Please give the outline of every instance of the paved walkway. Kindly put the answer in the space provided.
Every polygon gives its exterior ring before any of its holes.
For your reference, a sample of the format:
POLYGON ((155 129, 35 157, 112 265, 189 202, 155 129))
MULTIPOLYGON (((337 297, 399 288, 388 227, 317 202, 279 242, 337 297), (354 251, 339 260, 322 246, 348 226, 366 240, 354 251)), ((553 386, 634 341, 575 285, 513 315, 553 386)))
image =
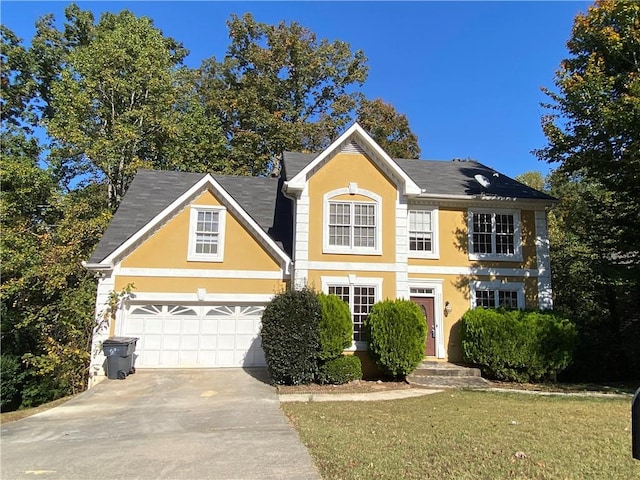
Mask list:
POLYGON ((283 413, 274 388, 266 383, 266 372, 261 370, 217 369, 213 370, 141 370, 124 380, 105 380, 95 387, 64 404, 39 414, 1 426, 1 478, 9 480, 23 479, 60 480, 87 479, 170 479, 179 480, 216 479, 321 479, 309 454, 283 413))

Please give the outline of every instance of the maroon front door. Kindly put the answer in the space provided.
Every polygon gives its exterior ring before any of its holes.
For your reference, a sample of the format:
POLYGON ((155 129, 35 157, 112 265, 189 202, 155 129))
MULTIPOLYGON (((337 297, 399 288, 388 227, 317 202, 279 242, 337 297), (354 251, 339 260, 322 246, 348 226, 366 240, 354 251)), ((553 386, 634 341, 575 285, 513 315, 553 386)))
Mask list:
POLYGON ((411 300, 420 307, 426 319, 427 327, 427 332, 425 344, 425 354, 428 356, 436 356, 436 350, 435 345, 436 335, 434 315, 434 299, 427 297, 411 297, 411 300))

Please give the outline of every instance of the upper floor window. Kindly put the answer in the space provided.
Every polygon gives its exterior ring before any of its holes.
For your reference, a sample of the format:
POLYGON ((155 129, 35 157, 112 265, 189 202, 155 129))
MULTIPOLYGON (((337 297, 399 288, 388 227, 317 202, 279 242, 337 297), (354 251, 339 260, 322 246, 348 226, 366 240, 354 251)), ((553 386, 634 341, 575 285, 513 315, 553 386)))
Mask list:
POLYGON ((520 283, 484 282, 473 282, 471 286, 471 293, 472 307, 493 308, 524 309, 524 284, 520 283))
POLYGON ((225 209, 221 207, 203 206, 192 206, 190 218, 189 237, 189 245, 188 260, 193 261, 222 261, 224 249, 224 229, 226 213, 225 209))
POLYGON ((437 209, 434 208, 430 209, 409 209, 408 226, 409 257, 438 258, 438 239, 437 235, 438 213, 437 209))
POLYGON ((381 254, 381 228, 380 197, 370 192, 363 192, 357 197, 367 197, 364 199, 373 201, 347 200, 348 196, 343 194, 342 189, 325 195, 325 202, 324 207, 325 215, 323 252, 330 253, 381 254))
POLYGON ((520 216, 518 211, 494 211, 476 210, 469 212, 469 258, 473 260, 522 260, 521 246, 520 216))

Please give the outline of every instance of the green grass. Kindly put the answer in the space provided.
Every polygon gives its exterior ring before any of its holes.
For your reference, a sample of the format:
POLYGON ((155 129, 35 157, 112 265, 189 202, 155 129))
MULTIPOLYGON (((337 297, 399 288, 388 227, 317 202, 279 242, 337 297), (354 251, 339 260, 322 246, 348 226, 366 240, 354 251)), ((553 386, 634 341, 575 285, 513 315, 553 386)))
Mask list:
POLYGON ((583 398, 466 391, 459 390, 395 401, 367 402, 289 403, 282 407, 298 430, 303 441, 309 449, 324 479, 502 479, 640 479, 640 462, 631 458, 631 398, 583 398), (526 458, 517 458, 522 451, 526 458))

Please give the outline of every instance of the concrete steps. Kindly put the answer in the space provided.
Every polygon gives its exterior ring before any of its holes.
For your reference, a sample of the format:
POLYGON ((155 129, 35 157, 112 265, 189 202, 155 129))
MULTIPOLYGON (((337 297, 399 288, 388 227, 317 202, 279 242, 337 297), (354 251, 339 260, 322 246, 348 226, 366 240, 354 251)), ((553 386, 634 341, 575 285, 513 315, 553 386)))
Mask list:
POLYGON ((490 385, 489 382, 481 377, 480 369, 467 367, 444 362, 432 361, 423 361, 413 373, 407 376, 407 380, 410 384, 429 387, 446 388, 484 388, 490 385))

